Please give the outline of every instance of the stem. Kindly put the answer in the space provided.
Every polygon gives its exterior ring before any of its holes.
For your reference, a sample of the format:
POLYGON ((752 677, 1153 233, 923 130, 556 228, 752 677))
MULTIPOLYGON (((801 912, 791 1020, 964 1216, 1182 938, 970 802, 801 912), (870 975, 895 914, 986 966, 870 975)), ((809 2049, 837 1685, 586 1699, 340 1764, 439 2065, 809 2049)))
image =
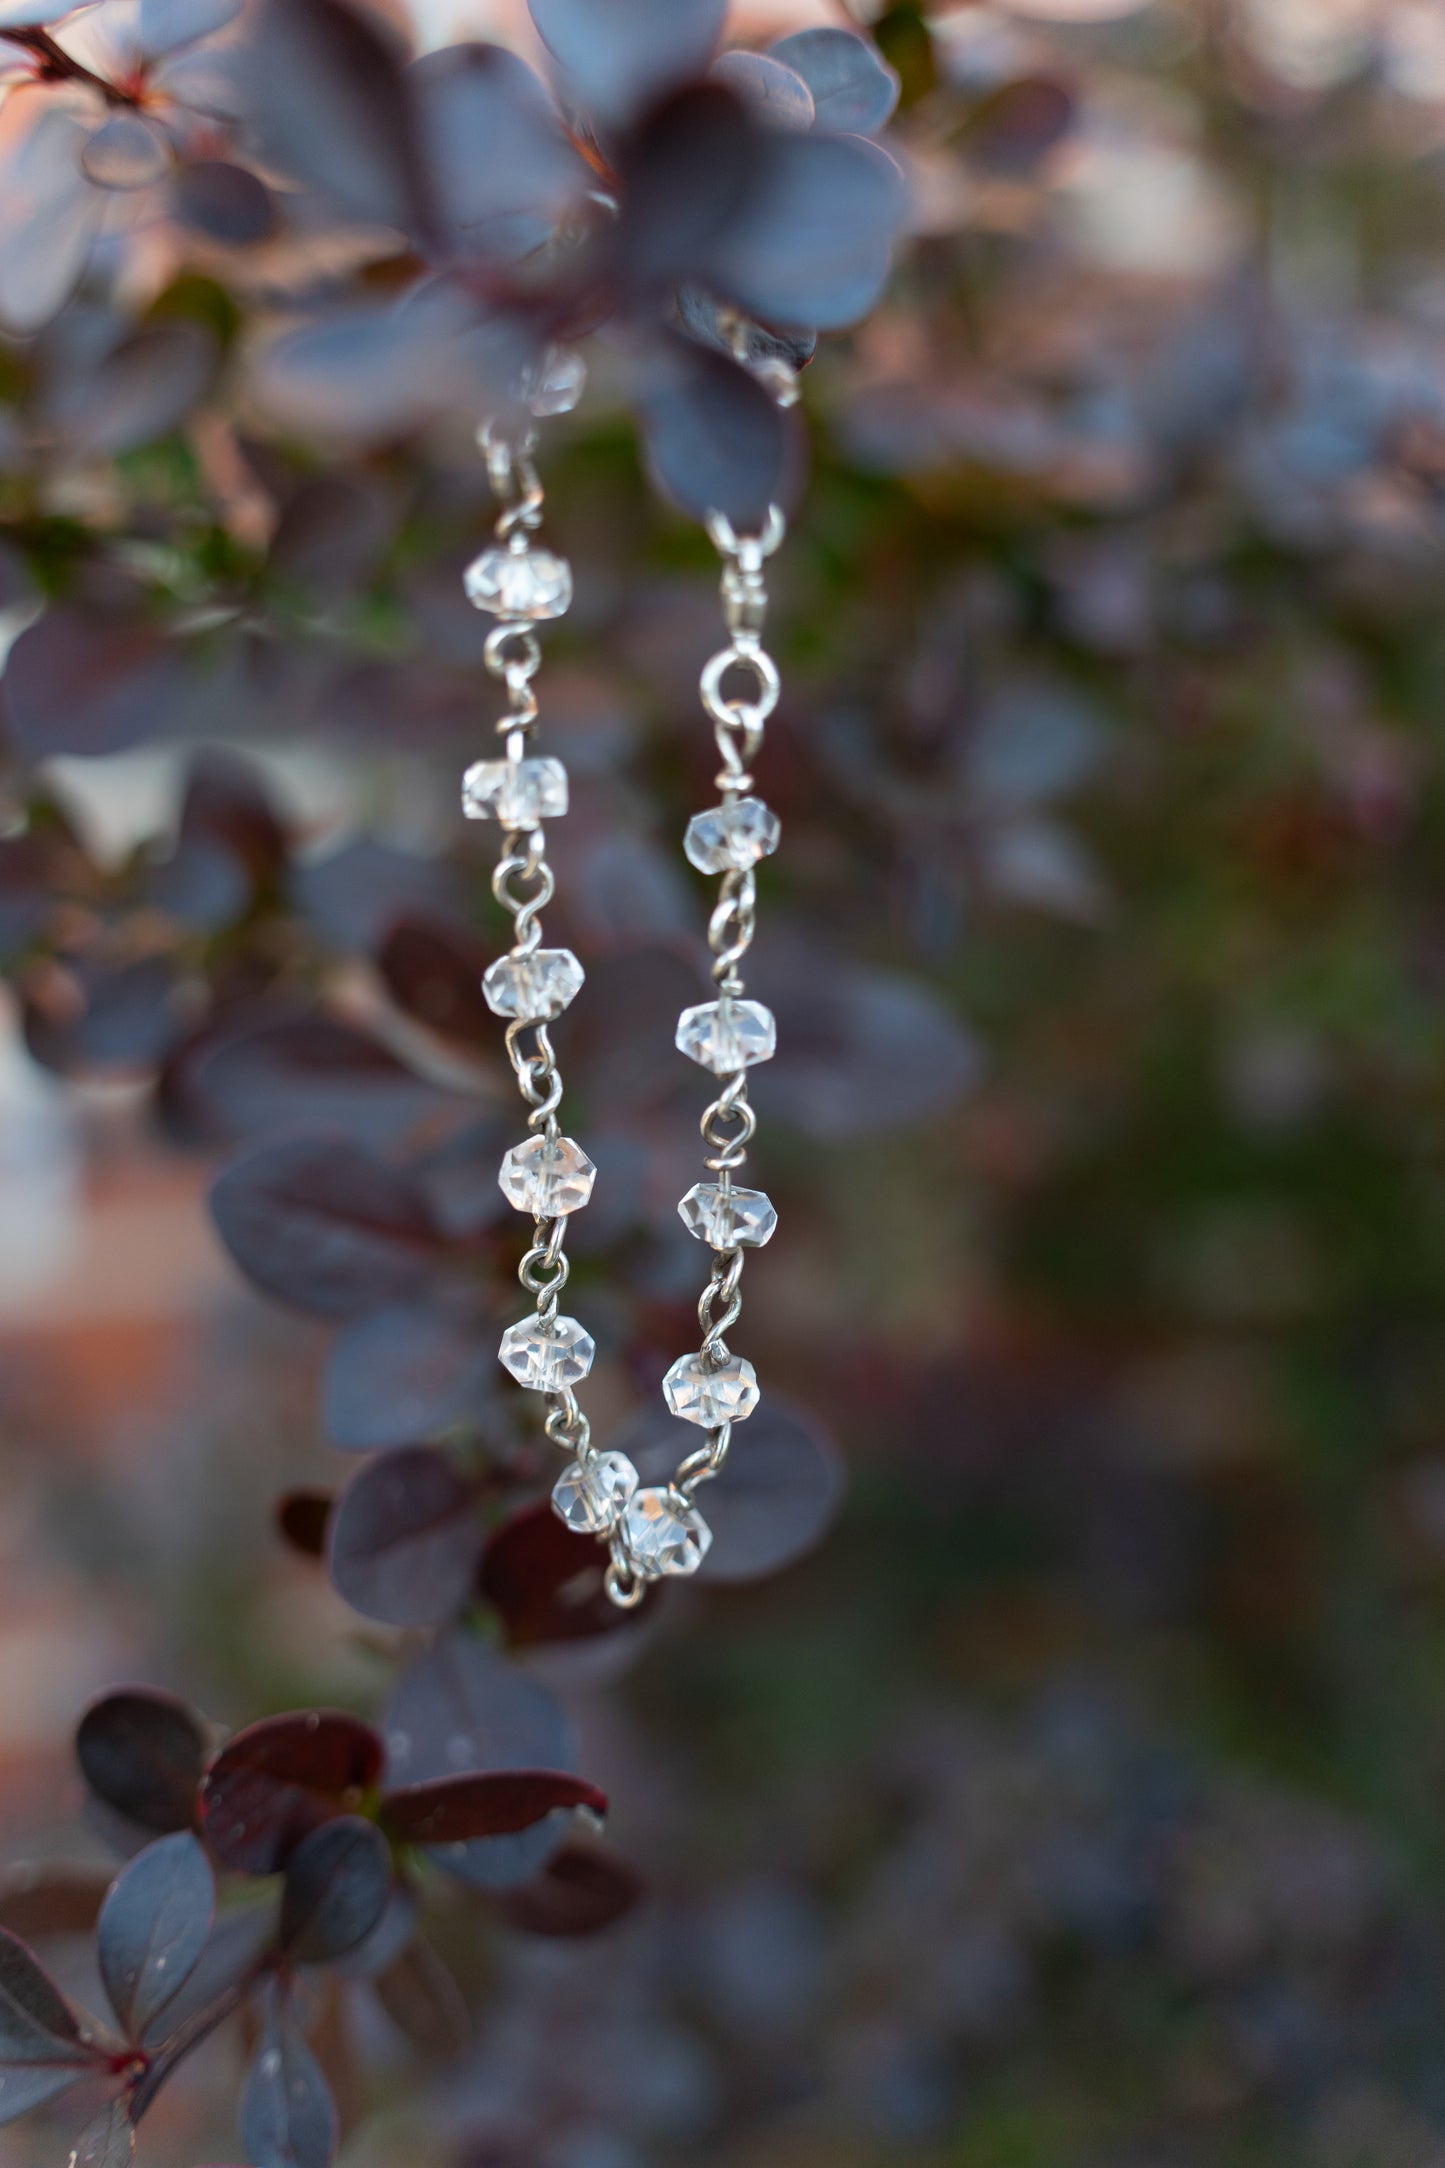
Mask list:
POLYGON ((242 1976, 199 2011, 161 2047, 131 2095, 130 2110, 132 2124, 137 2126, 178 2064, 240 2007, 256 1984, 277 1961, 279 1954, 268 1949, 255 1959, 242 1976))
POLYGON ((134 106, 139 102, 135 96, 93 72, 66 52, 47 31, 38 28, 16 29, 0 30, 0 41, 8 42, 33 54, 39 62, 38 79, 44 81, 72 81, 84 84, 98 91, 108 104, 134 106))

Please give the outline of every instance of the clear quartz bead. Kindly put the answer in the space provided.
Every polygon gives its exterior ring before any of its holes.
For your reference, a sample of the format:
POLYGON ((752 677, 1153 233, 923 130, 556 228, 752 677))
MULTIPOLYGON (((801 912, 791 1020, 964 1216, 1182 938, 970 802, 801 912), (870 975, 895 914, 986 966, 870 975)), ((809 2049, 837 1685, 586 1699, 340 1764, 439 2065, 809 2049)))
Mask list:
POLYGON ((572 412, 580 402, 587 382, 587 364, 582 355, 573 348, 555 345, 548 348, 539 361, 525 372, 522 390, 525 403, 533 417, 545 418, 572 412))
POLYGON ((492 1013, 513 1019, 542 1020, 554 1018, 571 1004, 584 983, 584 972, 575 954, 567 949, 536 949, 529 953, 502 956, 483 975, 482 990, 492 1013))
POLYGON ((498 1180, 506 1199, 518 1210, 546 1218, 562 1217, 585 1207, 592 1193, 597 1169, 575 1140, 544 1135, 534 1136, 505 1153, 498 1180))
POLYGON ((499 1351, 501 1363, 522 1386, 541 1392, 564 1392, 582 1381, 590 1371, 595 1354, 595 1342, 576 1319, 558 1316, 547 1322, 536 1316, 518 1322, 503 1334, 499 1351))
POLYGON ((681 1504, 666 1490, 651 1488, 637 1490, 622 1515, 621 1534, 629 1557, 643 1578, 687 1575, 695 1572, 712 1543, 712 1532, 695 1508, 681 1504))
POLYGON ((701 812, 689 821, 683 846, 689 862, 701 872, 713 874, 745 870, 776 851, 780 837, 779 817, 757 797, 744 797, 701 812))
POLYGON ((772 1058, 776 1049, 776 1023, 772 1012, 761 1003, 725 995, 716 1001, 683 1010, 676 1031, 677 1049, 716 1074, 725 1075, 772 1058))
POLYGON ((525 543, 520 548, 496 543, 488 547, 467 567, 462 579, 466 593, 473 606, 504 619, 539 622, 562 616, 570 605, 574 588, 569 562, 552 551, 525 543))
POLYGON ((467 768, 463 780, 463 810, 472 819, 496 819, 507 829, 532 828, 547 819, 562 817, 568 811, 568 780, 564 765, 553 756, 479 761, 467 768))
POLYGON ((768 1243, 777 1226, 777 1213, 769 1198, 762 1191, 710 1183, 698 1183, 679 1202, 678 1211, 690 1233, 717 1250, 729 1250, 735 1247, 760 1247, 768 1243))
POLYGON ((719 1368, 707 1369, 700 1353, 681 1357, 664 1376, 662 1391, 671 1414, 708 1429, 748 1418, 760 1402, 760 1393, 754 1368, 745 1358, 728 1357, 719 1368))
POLYGON ((610 1452, 590 1455, 586 1461, 574 1461, 563 1472, 553 1488, 552 1501, 555 1512, 568 1527, 582 1534, 605 1534, 616 1525, 639 1485, 639 1474, 630 1460, 622 1453, 610 1452))

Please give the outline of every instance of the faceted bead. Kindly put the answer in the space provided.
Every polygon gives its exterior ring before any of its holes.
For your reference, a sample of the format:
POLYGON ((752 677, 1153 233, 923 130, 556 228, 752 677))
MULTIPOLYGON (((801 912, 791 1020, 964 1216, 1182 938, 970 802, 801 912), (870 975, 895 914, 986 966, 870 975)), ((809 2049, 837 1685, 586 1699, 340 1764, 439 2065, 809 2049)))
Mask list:
POLYGON ((524 399, 530 413, 538 419, 572 412, 580 402, 587 380, 587 365, 582 355, 574 349, 562 346, 550 346, 537 364, 526 370, 523 388, 524 399))
POLYGON ((758 1002, 725 996, 717 1001, 688 1008, 680 1016, 676 1036, 677 1048, 696 1062, 721 1076, 772 1058, 776 1049, 776 1022, 771 1011, 758 1002))
POLYGON ((689 1232, 715 1249, 728 1250, 737 1247, 761 1247, 769 1241, 777 1226, 777 1212, 765 1192, 737 1187, 725 1189, 719 1184, 701 1183, 694 1186, 679 1203, 678 1210, 689 1232))
POLYGON ((465 591, 475 607, 505 619, 539 622, 562 616, 570 606, 574 589, 569 562, 550 550, 528 546, 518 549, 496 544, 483 551, 467 568, 463 576, 465 591))
POLYGON ((585 1462, 575 1461, 566 1468, 556 1482, 552 1494, 553 1509, 567 1526, 583 1534, 603 1534, 613 1529, 638 1487, 639 1476, 632 1462, 622 1453, 611 1452, 593 1455, 585 1462))
POLYGON ((521 1385, 542 1392, 565 1391, 582 1381, 590 1371, 595 1353, 595 1342, 576 1319, 559 1316, 546 1325, 535 1315, 509 1328, 503 1336, 499 1350, 501 1363, 521 1385))
POLYGON ((543 1020, 556 1017, 574 1000, 584 981, 584 972, 574 953, 567 949, 538 949, 526 954, 504 956, 492 964, 483 975, 482 990, 493 1013, 514 1019, 543 1020))
POLYGON ((746 797, 696 814, 689 823, 684 840, 685 856, 700 872, 717 874, 745 870, 777 850, 781 829, 777 815, 758 798, 746 797))
POLYGON ((760 1393, 753 1365, 744 1358, 730 1357, 717 1369, 707 1369, 699 1353, 680 1358, 665 1376, 662 1390, 667 1405, 672 1415, 709 1429, 748 1418, 760 1402, 760 1393))
POLYGON ((678 1505, 666 1490, 648 1488, 637 1491, 625 1509, 620 1530, 630 1558, 644 1578, 694 1573, 712 1543, 712 1532, 695 1508, 678 1505))
POLYGON ((537 1135, 506 1152, 501 1166, 498 1183, 513 1208, 545 1218, 561 1217, 585 1207, 592 1193, 597 1169, 575 1140, 537 1135))
POLYGON ((564 816, 568 809, 568 778, 563 764, 552 756, 517 759, 485 760, 473 763, 463 777, 463 810, 470 819, 497 819, 506 829, 532 828, 544 820, 564 816))

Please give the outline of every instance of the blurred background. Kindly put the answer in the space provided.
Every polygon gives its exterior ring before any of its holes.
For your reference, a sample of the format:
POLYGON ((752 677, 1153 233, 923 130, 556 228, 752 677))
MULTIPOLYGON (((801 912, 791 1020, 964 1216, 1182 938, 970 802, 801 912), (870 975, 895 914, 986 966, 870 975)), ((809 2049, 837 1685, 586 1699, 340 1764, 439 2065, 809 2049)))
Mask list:
MULTIPOLYGON (((419 2067, 378 2015, 357 2020, 351 2168, 875 2168, 1438 2168, 1445 2159, 1445 1188, 1445 772, 1445 11, 1436 0, 906 0, 867 22, 904 83, 891 141, 913 173, 914 224, 884 305, 805 374, 814 473, 770 586, 786 690, 759 779, 785 830, 765 873, 756 987, 781 1023, 754 1167, 782 1213, 734 1339, 812 1442, 794 1559, 770 1579, 765 1491, 732 1574, 678 1592, 635 1632, 529 1657, 568 1704, 647 1897, 593 1941, 528 1940, 460 1898, 438 1936, 479 2011, 473 2048, 419 2067)), ((296 284, 330 274, 314 235, 230 239, 126 183, 74 298, 34 306, 77 205, 32 179, 0 211, 0 618, 8 641, 0 924, 8 984, 0 1058, 0 1814, 8 1859, 92 1858, 68 1741, 86 1696, 123 1678, 169 1685, 229 1724, 302 1702, 375 1710, 401 1636, 359 1620, 273 1520, 277 1492, 336 1489, 361 1448, 409 1441, 364 1416, 384 1357, 245 1283, 207 1216, 217 1165, 303 1123, 410 1167, 486 1284, 446 1299, 484 1339, 511 1315, 515 1228, 491 1181, 518 1112, 474 979, 500 942, 487 835, 460 822, 456 778, 490 729, 478 619, 457 584, 489 521, 485 476, 460 423, 365 447, 268 429, 247 388, 250 345, 296 284)), ((588 1404, 600 1433, 628 1423, 693 1333, 698 1258, 673 1209, 696 1172, 697 1079, 668 1050, 698 969, 707 898, 677 848, 712 771, 694 687, 717 636, 716 567, 704 537, 651 496, 605 350, 581 410, 544 434, 549 536, 575 564, 577 606, 546 644, 544 727, 575 778, 549 932, 584 957, 589 989, 557 1031, 575 1129, 603 1170, 578 1246, 577 1307, 603 1345, 588 1404)), ((144 2162, 232 2159, 237 2046, 222 2036, 147 2124, 144 2162)), ((416 0, 415 36, 527 38, 521 9, 416 0)), ((735 11, 744 43, 843 12, 782 0, 735 11)), ((62 2156, 43 2121, 0 2133, 4 2168, 62 2156)))

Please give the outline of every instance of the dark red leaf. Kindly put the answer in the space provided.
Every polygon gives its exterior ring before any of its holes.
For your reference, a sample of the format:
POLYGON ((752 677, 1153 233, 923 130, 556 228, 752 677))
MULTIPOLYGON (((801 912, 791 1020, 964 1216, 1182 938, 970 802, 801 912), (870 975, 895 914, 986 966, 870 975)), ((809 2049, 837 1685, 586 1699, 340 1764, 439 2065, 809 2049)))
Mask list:
POLYGON ((440 215, 447 229, 463 240, 468 252, 510 260, 543 242, 563 211, 590 183, 589 171, 564 133, 555 105, 529 67, 513 53, 495 45, 468 42, 430 53, 414 64, 409 74, 419 113, 421 135, 440 215))
POLYGON ((490 1534, 481 1560, 480 1590, 502 1615, 509 1643, 515 1646, 584 1638, 622 1629, 654 1612, 661 1590, 654 1585, 636 1610, 623 1612, 607 1598, 603 1587, 607 1558, 595 1541, 569 1531, 552 1509, 548 1499, 514 1513, 490 1534))
POLYGON ((259 1288, 300 1309, 337 1319, 413 1297, 425 1286, 441 1260, 443 1244, 414 1178, 342 1139, 302 1138, 259 1148, 233 1163, 212 1187, 211 1208, 220 1235, 238 1265, 259 1288))
POLYGON ((296 871, 294 888, 301 906, 327 939, 347 951, 368 952, 378 948, 392 925, 407 913, 445 907, 451 890, 447 875, 436 862, 364 838, 296 871))
POLYGON ((284 1494, 275 1504, 274 1517, 279 1532, 290 1546, 304 1556, 320 1559, 325 1553, 327 1525, 334 1505, 334 1493, 299 1489, 284 1494))
POLYGON ((408 1015, 437 1033, 490 1055, 496 1048, 496 1022, 481 993, 481 977, 494 954, 466 924, 451 919, 405 915, 394 922, 378 954, 378 967, 393 1001, 408 1015))
POLYGON ((36 1060, 63 1076, 115 1071, 139 1074, 160 1063, 180 1029, 180 1003, 173 967, 168 957, 154 956, 116 967, 82 960, 67 963, 63 973, 36 980, 25 989, 24 1028, 27 1047, 36 1060))
POLYGON ((395 511, 389 494, 357 476, 329 474, 308 479, 289 495, 272 542, 269 561, 271 572, 312 592, 338 595, 357 588, 369 578, 389 546, 395 527, 395 511))
POLYGON ((1001 178, 1023 179, 1072 129, 1077 111, 1076 99, 1065 85, 1047 76, 1020 77, 999 87, 972 110, 962 140, 973 164, 1001 178))
POLYGON ((382 1824, 396 1839, 428 1845, 449 1845, 479 1838, 509 1835, 529 1828, 556 1810, 585 1807, 601 1817, 607 1813, 607 1796, 585 1780, 561 1772, 531 1770, 490 1772, 435 1780, 388 1793, 379 1806, 382 1824))
POLYGON ((280 1915, 280 1941, 293 1962, 326 1962, 354 1950, 380 1922, 393 1888, 392 1861, 386 1840, 374 1822, 346 1815, 323 1824, 302 1841, 287 1863, 280 1915))
POLYGON ((244 1874, 267 1874, 281 1869, 304 1836, 331 1818, 352 1811, 379 1780, 383 1750, 377 1734, 357 1719, 336 1710, 291 1713, 259 1722, 236 1734, 214 1759, 201 1785, 202 1829, 219 1859, 244 1874))
POLYGON ((768 324, 836 329, 856 321, 870 310, 886 279, 890 245, 903 224, 908 198, 901 171, 885 151, 862 137, 759 130, 755 180, 744 215, 733 221, 706 263, 695 266, 698 282, 728 295, 746 311, 768 324))
POLYGON ((105 1805, 146 1830, 163 1833, 190 1828, 195 1821, 197 1792, 207 1752, 205 1730, 199 1717, 178 1698, 145 1689, 127 1689, 105 1695, 86 1711, 77 1730, 76 1751, 81 1771, 90 1789, 105 1805))
POLYGON ((561 1846, 535 1878, 513 1889, 496 1893, 493 1902, 499 1917, 508 1925, 535 1934, 557 1937, 583 1936, 605 1930, 636 1907, 645 1887, 635 1869, 621 1855, 597 1844, 574 1839, 561 1846))
POLYGON ((328 1549, 330 1577, 339 1594, 363 1615, 397 1626, 436 1625, 457 1612, 471 1591, 481 1542, 477 1489, 444 1453, 421 1446, 388 1453, 361 1470, 342 1494, 329 1524, 328 1549))

